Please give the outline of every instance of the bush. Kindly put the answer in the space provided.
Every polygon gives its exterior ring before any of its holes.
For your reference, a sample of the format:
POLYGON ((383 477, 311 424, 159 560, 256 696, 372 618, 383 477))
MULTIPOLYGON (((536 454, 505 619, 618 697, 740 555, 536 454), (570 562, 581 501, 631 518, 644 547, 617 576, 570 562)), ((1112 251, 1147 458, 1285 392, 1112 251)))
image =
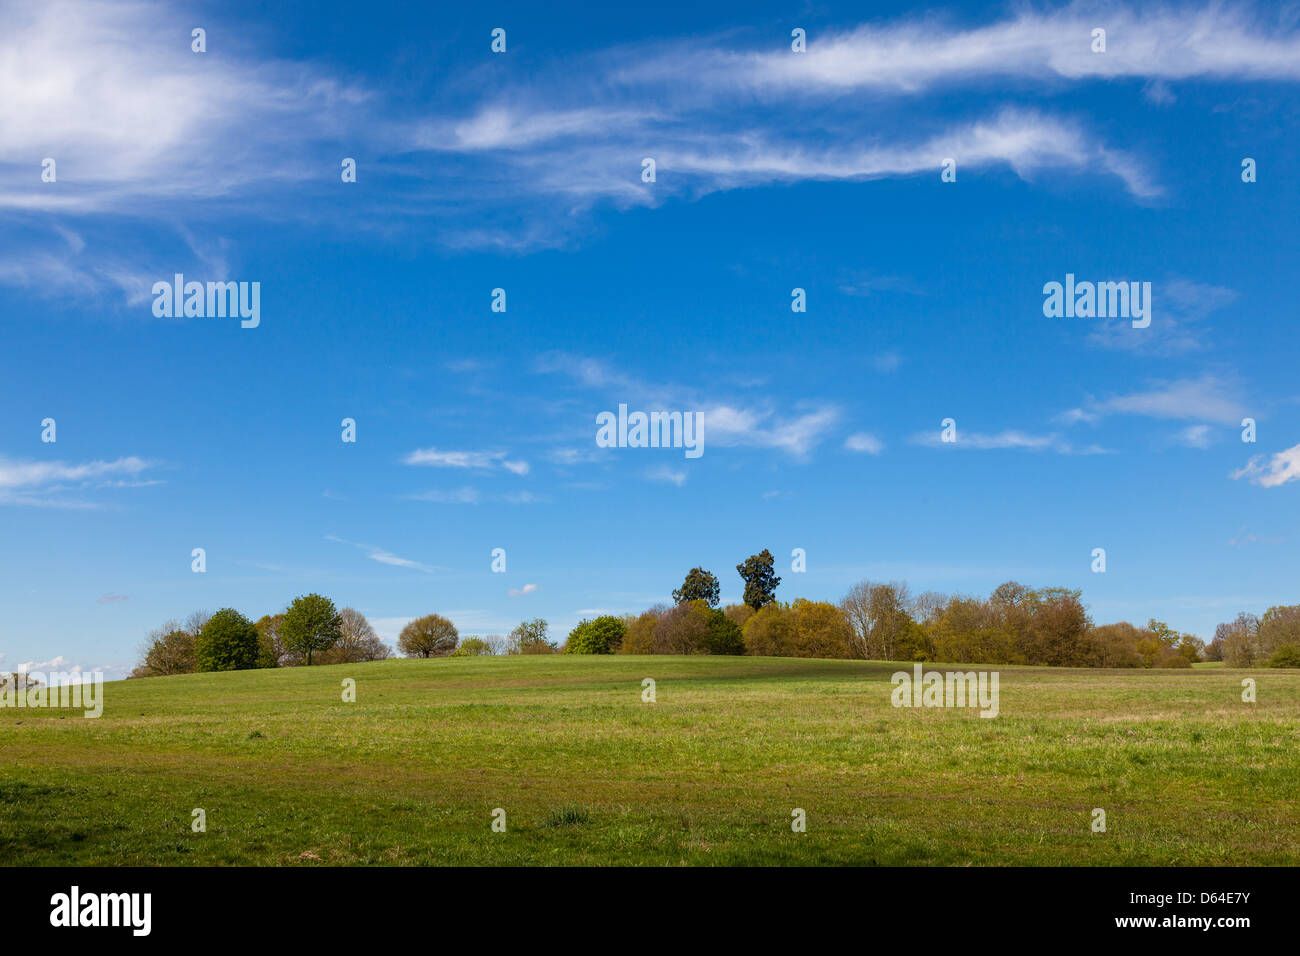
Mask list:
POLYGON ((620 618, 610 615, 603 615, 590 621, 583 620, 569 633, 564 652, 574 654, 608 654, 616 652, 621 645, 627 630, 626 626, 620 618))
POLYGON ((1294 643, 1286 643, 1277 647, 1266 663, 1269 668, 1300 668, 1300 644, 1294 643))
POLYGON ((199 632, 194 644, 196 667, 199 672, 226 671, 256 668, 260 651, 258 631, 250 621, 237 611, 226 608, 220 610, 207 621, 199 632))
POLYGON ((487 640, 477 637, 470 637, 463 640, 450 656, 490 656, 496 654, 496 648, 487 640))

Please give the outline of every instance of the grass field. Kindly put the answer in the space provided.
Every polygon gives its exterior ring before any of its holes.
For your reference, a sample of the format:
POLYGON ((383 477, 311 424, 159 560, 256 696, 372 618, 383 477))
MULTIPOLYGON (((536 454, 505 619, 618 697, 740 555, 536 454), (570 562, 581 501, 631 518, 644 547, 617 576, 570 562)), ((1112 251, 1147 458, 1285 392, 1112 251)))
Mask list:
POLYGON ((77 711, 0 709, 0 849, 6 864, 163 865, 266 864, 925 864, 1271 865, 1300 863, 1300 673, 1271 670, 1096 671, 1001 667, 1000 717, 982 720, 973 709, 893 709, 889 678, 901 665, 871 662, 709 657, 554 657, 440 659, 157 678, 105 685, 105 715, 88 721, 77 711), (1258 680, 1258 704, 1241 702, 1241 677, 1258 680), (1107 833, 1091 833, 1092 808, 1107 811, 1107 833), (792 809, 806 810, 807 833, 791 832, 792 809), (644 677, 657 681, 657 703, 642 703, 644 677), (194 807, 207 813, 207 833, 190 831, 194 807), (357 703, 343 703, 341 681, 357 681, 357 703), (506 833, 491 831, 493 808, 506 810, 506 833))

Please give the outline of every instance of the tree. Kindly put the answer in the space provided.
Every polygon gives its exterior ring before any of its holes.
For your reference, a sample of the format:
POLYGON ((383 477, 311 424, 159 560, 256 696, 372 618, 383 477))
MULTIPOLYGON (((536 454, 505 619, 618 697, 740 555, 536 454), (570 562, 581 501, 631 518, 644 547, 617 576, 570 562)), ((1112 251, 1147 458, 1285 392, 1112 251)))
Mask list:
POLYGON ((1300 644, 1292 643, 1280 644, 1268 659, 1266 666, 1270 668, 1300 668, 1300 644))
POLYGON ((651 654, 655 652, 654 641, 655 628, 659 620, 668 610, 667 606, 661 604, 653 607, 639 615, 629 615, 625 617, 626 632, 619 650, 623 654, 651 654))
POLYGON ((435 613, 418 618, 408 623, 399 634, 398 648, 407 656, 424 658, 448 656, 455 650, 459 641, 458 631, 450 620, 435 613))
POLYGON ((1098 661, 1089 654, 1093 647, 1084 639, 1091 623, 1080 600, 1081 591, 1062 588, 1048 588, 1030 592, 1026 600, 1031 614, 1028 624, 1028 634, 1023 638, 1016 631, 1010 634, 1013 644, 1020 648, 1027 663, 1054 666, 1095 666, 1098 661))
POLYGON ((709 630, 708 653, 716 655, 742 655, 745 650, 742 628, 721 609, 711 608, 708 611, 708 626, 709 630))
POLYGON ((745 584, 743 599, 745 603, 757 611, 775 600, 775 590, 782 580, 774 575, 774 559, 769 550, 765 549, 757 555, 752 555, 736 568, 745 584))
POLYGON ((231 608, 224 608, 215 613, 203 626, 194 642, 196 669, 201 672, 224 671, 251 669, 257 666, 259 654, 259 635, 253 624, 243 615, 231 608))
POLYGON ((332 647, 341 635, 341 618, 332 601, 318 594, 312 593, 295 599, 287 610, 279 630, 285 649, 301 653, 305 658, 306 665, 310 666, 314 652, 332 647))
POLYGON ((746 654, 753 656, 776 656, 783 657, 794 656, 794 642, 795 630, 793 617, 781 603, 774 601, 756 612, 746 621, 742 629, 746 654))
POLYGON ((695 567, 688 572, 681 588, 673 591, 672 595, 674 602, 679 604, 702 599, 710 608, 717 607, 720 599, 720 586, 717 578, 710 572, 700 567, 695 567))
POLYGON ((708 653, 712 635, 709 624, 709 608, 704 601, 699 600, 677 605, 666 610, 655 623, 653 635, 653 652, 657 654, 689 654, 708 653))
POLYGON ((341 663, 352 663, 387 659, 392 656, 391 649, 381 641, 376 632, 362 613, 352 608, 345 608, 340 611, 340 638, 334 645, 320 654, 320 662, 328 664, 341 663))
POLYGON ((608 654, 616 652, 620 647, 627 630, 626 625, 622 619, 611 615, 602 615, 590 621, 582 620, 570 633, 566 641, 564 649, 567 654, 608 654))
POLYGON ((793 619, 794 629, 792 646, 793 656, 815 658, 850 658, 855 656, 853 630, 841 609, 834 604, 797 599, 790 606, 790 613, 793 619))
POLYGON ((296 666, 303 663, 302 655, 295 651, 291 651, 284 646, 281 629, 286 615, 282 612, 274 615, 265 615, 253 624, 259 632, 259 667, 268 668, 283 666, 296 666))
POLYGON ((1129 622, 1118 622, 1092 628, 1088 633, 1088 641, 1093 645, 1097 666, 1108 668, 1136 668, 1145 666, 1144 658, 1137 649, 1137 644, 1144 633, 1129 622))
POLYGON ((898 582, 877 585, 865 580, 853 585, 840 604, 840 612, 851 628, 853 645, 857 656, 867 659, 886 660, 901 659, 896 644, 912 619, 907 608, 911 605, 907 584, 898 582))
MULTIPOLYGON (((191 631, 189 625, 183 626, 174 621, 169 621, 149 635, 144 649, 142 662, 132 672, 131 677, 162 676, 195 672, 197 668, 194 644, 198 629, 191 631)), ((208 615, 201 616, 205 622, 208 615)))
POLYGON ((1215 640, 1221 645, 1223 662, 1229 667, 1251 667, 1257 664, 1261 656, 1258 638, 1260 622, 1256 616, 1242 611, 1233 622, 1219 624, 1216 629, 1215 640))
POLYGON ((1286 644, 1300 644, 1300 605, 1293 606, 1276 606, 1268 608, 1259 620, 1258 631, 1259 650, 1261 657, 1268 657, 1278 648, 1286 644))
POLYGON ((491 656, 496 654, 496 648, 489 640, 471 636, 460 642, 459 646, 449 655, 459 657, 466 656, 491 656))
POLYGON ((548 623, 543 619, 538 618, 520 623, 507 638, 507 654, 543 654, 556 653, 558 649, 557 645, 548 639, 548 623))

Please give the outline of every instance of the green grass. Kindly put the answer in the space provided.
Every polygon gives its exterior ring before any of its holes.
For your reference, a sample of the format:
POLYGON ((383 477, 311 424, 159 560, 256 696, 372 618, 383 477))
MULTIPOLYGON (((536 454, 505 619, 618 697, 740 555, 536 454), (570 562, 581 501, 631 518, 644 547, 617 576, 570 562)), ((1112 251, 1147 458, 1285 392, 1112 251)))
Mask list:
POLYGON ((0 709, 0 854, 6 864, 152 865, 277 864, 905 864, 1294 865, 1300 863, 1300 722, 1300 673, 1274 670, 1099 671, 1001 667, 1000 717, 981 720, 973 710, 892 708, 891 663, 751 658, 553 657, 405 661, 146 679, 106 685, 104 717, 86 720, 78 712, 0 709), (1258 704, 1242 704, 1240 680, 1248 674, 1258 681, 1258 704), (1092 808, 1106 809, 1108 833, 1091 833, 1092 808), (193 808, 206 809, 207 833, 190 831, 193 808), (806 810, 807 833, 791 832, 792 809, 806 810), (358 702, 341 701, 341 681, 356 679, 358 702), (644 677, 657 681, 657 703, 641 702, 644 677), (506 832, 490 828, 496 807, 506 811, 506 832))

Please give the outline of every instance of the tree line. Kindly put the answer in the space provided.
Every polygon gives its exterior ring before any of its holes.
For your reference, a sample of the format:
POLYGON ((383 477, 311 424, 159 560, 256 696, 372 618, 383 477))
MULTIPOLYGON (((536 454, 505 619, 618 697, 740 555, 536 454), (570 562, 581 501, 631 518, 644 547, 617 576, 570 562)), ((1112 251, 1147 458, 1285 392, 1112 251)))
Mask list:
MULTIPOLYGON (((346 607, 338 611, 331 600, 317 593, 297 597, 284 611, 252 621, 233 608, 224 608, 214 613, 194 612, 183 622, 169 621, 148 636, 132 678, 204 672, 380 661, 395 656, 393 649, 381 640, 362 612, 346 607)), ((506 638, 490 636, 462 638, 450 619, 435 613, 411 620, 400 633, 396 649, 407 658, 549 653, 559 652, 559 646, 548 638, 548 624, 540 619, 523 622, 506 638)))
POLYGON ((1194 635, 1179 632, 1155 618, 1140 626, 1126 621, 1096 625, 1081 600, 1082 590, 1058 587, 1034 588, 1012 581, 998 586, 986 597, 911 591, 906 582, 858 582, 836 603, 799 598, 784 603, 775 596, 781 579, 775 575, 772 555, 766 549, 736 566, 744 587, 742 603, 719 608, 721 587, 715 575, 701 567, 692 568, 672 594, 674 603, 658 605, 640 614, 602 617, 578 624, 563 649, 572 653, 715 653, 775 656, 1109 668, 1187 668, 1196 662, 1221 660, 1230 666, 1300 667, 1300 605, 1270 608, 1261 618, 1247 613, 1219 627, 1210 645, 1194 635))
MULTIPOLYGON (((774 559, 766 548, 735 567, 744 586, 742 603, 721 607, 718 577, 702 567, 692 568, 667 602, 637 614, 603 615, 579 622, 561 643, 550 638, 548 622, 540 618, 522 622, 509 635, 461 637, 452 621, 436 612, 411 620, 398 635, 397 651, 410 658, 509 654, 712 654, 1113 668, 1186 668, 1199 661, 1221 661, 1232 667, 1300 667, 1300 605, 1270 607, 1261 617, 1244 612, 1231 622, 1220 624, 1210 644, 1152 618, 1142 627, 1126 621, 1096 625, 1075 589, 1003 583, 985 597, 911 591, 905 582, 858 582, 836 603, 803 599, 778 601, 774 559)), ((230 608, 191 615, 182 625, 171 621, 150 635, 133 677, 196 672, 384 660, 395 655, 360 612, 348 607, 338 611, 328 597, 312 593, 295 599, 284 611, 252 621, 230 608)))

